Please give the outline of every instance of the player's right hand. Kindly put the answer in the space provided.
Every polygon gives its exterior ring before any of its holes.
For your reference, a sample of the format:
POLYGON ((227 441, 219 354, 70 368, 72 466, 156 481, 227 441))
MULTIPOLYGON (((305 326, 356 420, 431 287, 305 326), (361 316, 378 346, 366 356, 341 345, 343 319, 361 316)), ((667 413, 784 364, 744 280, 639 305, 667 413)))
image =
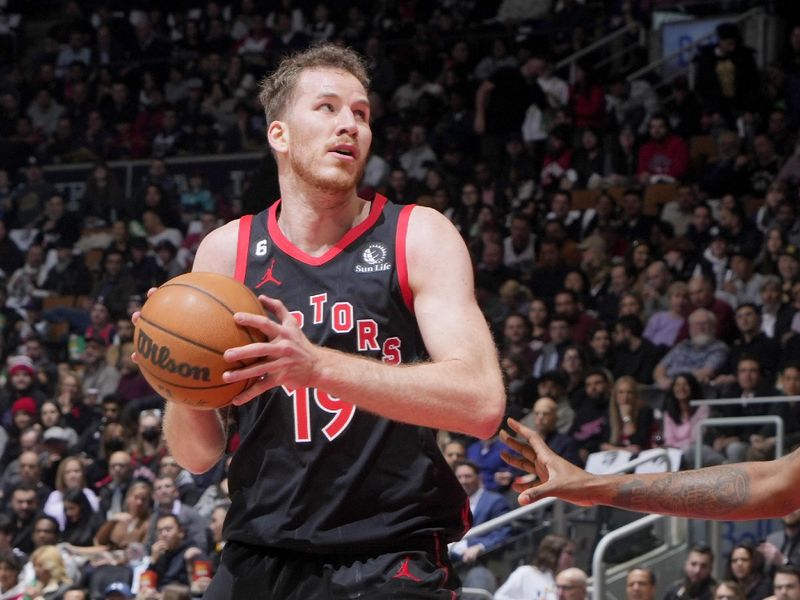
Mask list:
MULTIPOLYGON (((141 314, 141 311, 135 311, 131 316, 131 320, 134 326, 135 327, 141 314)), ((150 287, 147 292, 147 299, 159 288, 155 287, 150 287)), ((132 361, 137 363, 137 355, 134 351, 131 356, 132 361)))
POLYGON ((582 506, 592 506, 594 501, 586 495, 586 485, 591 475, 562 458, 549 448, 539 434, 510 417, 507 424, 518 434, 527 441, 527 445, 504 431, 500 431, 501 440, 520 456, 512 455, 504 451, 501 456, 509 465, 535 475, 538 479, 531 483, 515 482, 512 487, 520 494, 518 500, 521 505, 527 505, 545 497, 554 496, 582 506))
MULTIPOLYGON (((141 311, 135 311, 131 316, 131 320, 135 327, 141 313, 141 311)), ((148 299, 158 288, 156 287, 152 287, 148 289, 148 290, 146 295, 148 299)))

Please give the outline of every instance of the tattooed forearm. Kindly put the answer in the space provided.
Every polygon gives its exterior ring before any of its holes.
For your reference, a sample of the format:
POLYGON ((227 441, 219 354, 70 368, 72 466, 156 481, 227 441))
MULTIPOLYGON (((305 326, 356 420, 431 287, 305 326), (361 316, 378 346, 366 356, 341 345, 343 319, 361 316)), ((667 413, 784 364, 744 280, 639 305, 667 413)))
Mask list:
POLYGON ((651 480, 637 478, 621 486, 613 502, 614 506, 645 512, 651 512, 693 517, 716 517, 723 516, 745 504, 750 496, 750 478, 742 468, 724 466, 701 470, 670 474, 663 477, 651 480))

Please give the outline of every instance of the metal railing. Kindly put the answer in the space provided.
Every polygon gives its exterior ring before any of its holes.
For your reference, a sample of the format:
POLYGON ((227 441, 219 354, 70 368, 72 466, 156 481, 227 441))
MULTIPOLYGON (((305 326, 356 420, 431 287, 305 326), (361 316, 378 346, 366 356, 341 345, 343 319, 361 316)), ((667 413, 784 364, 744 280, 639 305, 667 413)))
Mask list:
MULTIPOLYGON (((586 56, 606 46, 609 46, 624 36, 633 33, 638 33, 640 45, 644 43, 646 32, 644 27, 636 21, 627 24, 597 40, 585 47, 562 59, 554 65, 556 71, 568 66, 570 67, 570 82, 572 82, 573 68, 577 61, 586 56)), ((620 52, 613 54, 602 59, 601 64, 610 62, 630 51, 631 47, 626 44, 620 52)))
POLYGON ((464 597, 469 596, 469 600, 477 599, 482 600, 493 600, 493 595, 486 590, 478 588, 462 588, 461 592, 464 597))
POLYGON ((699 469, 702 465, 702 459, 703 435, 705 427, 712 426, 719 426, 723 427, 730 426, 736 427, 741 426, 774 424, 776 429, 776 441, 775 445, 776 457, 783 456, 783 450, 784 426, 783 420, 780 416, 774 415, 764 415, 760 416, 736 417, 714 417, 701 420, 698 425, 695 435, 695 462, 694 467, 699 469))
POLYGON ((758 396, 760 397, 744 398, 739 397, 733 398, 702 399, 692 400, 688 403, 692 406, 724 406, 744 403, 753 404, 787 402, 794 402, 800 400, 800 396, 758 396))
MULTIPOLYGON (((664 65, 677 59, 681 56, 702 46, 710 42, 716 35, 715 31, 699 38, 690 44, 673 53, 656 60, 645 66, 629 74, 626 79, 632 81, 663 66, 664 65)), ((756 7, 738 15, 730 18, 729 22, 739 24, 754 17, 765 15, 762 7, 756 7)), ((760 38, 763 38, 763 31, 760 32, 760 38)), ((688 72, 689 67, 685 68, 688 72)), ((761 29, 763 30, 763 23, 761 29)))
POLYGON ((604 555, 611 544, 627 536, 632 533, 651 526, 657 522, 669 518, 661 515, 649 515, 620 527, 606 534, 599 542, 594 552, 592 560, 592 596, 593 600, 603 600, 605 596, 606 586, 606 572, 603 567, 604 563, 604 555))
MULTIPOLYGON (((694 466, 696 469, 702 466, 702 444, 704 428, 708 426, 731 426, 736 427, 754 425, 774 424, 776 429, 775 454, 776 458, 783 456, 784 432, 784 426, 783 419, 776 415, 764 415, 762 416, 705 418, 699 422, 695 436, 695 462, 694 466)), ((715 557, 721 557, 721 525, 719 521, 713 520, 708 522, 709 542, 715 557)), ((741 404, 742 398, 736 399, 725 399, 728 404, 734 404, 730 400, 735 400, 741 404)))

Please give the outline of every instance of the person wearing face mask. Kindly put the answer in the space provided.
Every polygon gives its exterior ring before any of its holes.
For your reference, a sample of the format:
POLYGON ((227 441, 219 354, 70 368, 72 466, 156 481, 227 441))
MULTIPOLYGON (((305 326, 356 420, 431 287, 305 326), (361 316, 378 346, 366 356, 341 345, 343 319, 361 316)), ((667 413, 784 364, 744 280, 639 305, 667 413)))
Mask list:
POLYGON ((141 412, 139 418, 138 433, 133 443, 131 454, 134 464, 138 467, 146 467, 152 472, 154 477, 158 472, 158 464, 167 451, 161 433, 161 411, 157 409, 149 409, 141 412))

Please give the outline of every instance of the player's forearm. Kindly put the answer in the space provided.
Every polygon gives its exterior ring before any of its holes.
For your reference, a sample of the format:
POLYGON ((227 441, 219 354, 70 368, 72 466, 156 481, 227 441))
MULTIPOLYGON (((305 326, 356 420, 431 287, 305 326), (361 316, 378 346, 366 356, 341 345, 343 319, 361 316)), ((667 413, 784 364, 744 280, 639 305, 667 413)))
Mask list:
POLYGON ((499 426, 505 407, 505 395, 499 371, 488 358, 470 364, 458 359, 399 366, 386 365, 378 361, 320 348, 318 367, 312 386, 368 411, 393 420, 487 438, 494 434, 499 426))
POLYGON ((596 503, 645 512, 700 518, 710 518, 730 520, 742 520, 783 516, 800 506, 795 485, 785 485, 788 479, 795 480, 800 461, 796 455, 790 455, 778 461, 734 464, 682 472, 639 475, 616 475, 595 477, 586 487, 587 496, 596 498, 596 503))
POLYGON ((180 465, 193 473, 202 473, 214 466, 224 452, 226 441, 225 432, 220 417, 216 411, 202 410, 196 410, 174 402, 167 402, 167 406, 163 426, 165 438, 172 454, 180 465))

